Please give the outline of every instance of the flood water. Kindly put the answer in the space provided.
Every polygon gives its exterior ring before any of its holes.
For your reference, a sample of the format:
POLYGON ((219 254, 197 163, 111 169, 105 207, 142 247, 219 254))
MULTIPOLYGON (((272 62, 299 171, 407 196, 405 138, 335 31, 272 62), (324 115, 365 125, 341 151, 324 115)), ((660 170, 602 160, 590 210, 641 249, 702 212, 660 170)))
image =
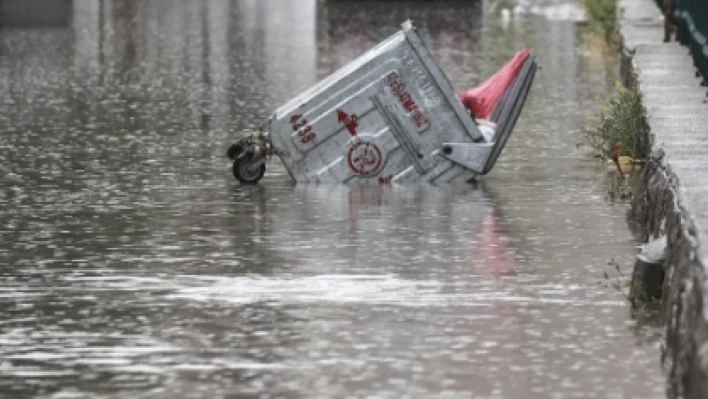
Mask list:
POLYGON ((585 110, 596 110, 616 77, 616 60, 585 54, 574 23, 532 15, 508 22, 499 17, 503 2, 403 2, 168 0, 73 0, 65 22, 3 27, 0 32, 0 398, 298 398, 302 397, 473 398, 662 398, 665 387, 659 364, 659 328, 634 324, 623 296, 602 277, 618 273, 606 263, 614 257, 628 276, 635 249, 624 220, 625 206, 606 201, 605 170, 576 145, 585 110), (516 130, 494 170, 477 185, 365 187, 292 185, 282 165, 272 161, 260 186, 242 187, 233 179, 224 151, 239 134, 258 125, 274 108, 390 34, 410 16, 439 63, 459 90, 475 86, 524 46, 532 48, 542 66, 516 130))

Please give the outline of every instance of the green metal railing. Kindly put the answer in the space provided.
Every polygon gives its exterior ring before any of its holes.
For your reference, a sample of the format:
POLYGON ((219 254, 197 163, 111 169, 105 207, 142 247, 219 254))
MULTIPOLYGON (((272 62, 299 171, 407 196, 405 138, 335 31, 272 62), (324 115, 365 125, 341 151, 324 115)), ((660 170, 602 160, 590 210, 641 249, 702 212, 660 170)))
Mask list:
MULTIPOLYGON (((671 0, 671 11, 670 20, 676 27, 676 39, 681 43, 689 48, 694 60, 695 65, 703 77, 704 81, 708 81, 708 1, 704 0, 671 0)), ((664 0, 655 0, 662 10, 664 9, 664 0)))

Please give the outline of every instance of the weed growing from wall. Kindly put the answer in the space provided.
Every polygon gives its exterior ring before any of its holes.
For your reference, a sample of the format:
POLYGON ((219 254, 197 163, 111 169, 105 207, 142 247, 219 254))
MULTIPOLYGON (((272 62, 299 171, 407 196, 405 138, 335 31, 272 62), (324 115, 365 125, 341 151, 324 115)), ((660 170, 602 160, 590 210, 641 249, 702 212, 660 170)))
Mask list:
POLYGON ((608 100, 608 104, 602 108, 597 123, 580 128, 589 141, 596 154, 602 158, 616 160, 620 157, 628 157, 636 161, 644 159, 647 151, 642 102, 641 95, 634 85, 627 87, 618 81, 613 92, 608 100))
POLYGON ((589 43, 591 48, 604 47, 606 51, 612 51, 616 50, 618 44, 617 35, 618 26, 617 19, 618 0, 580 0, 586 11, 587 21, 587 35, 586 39, 589 43))

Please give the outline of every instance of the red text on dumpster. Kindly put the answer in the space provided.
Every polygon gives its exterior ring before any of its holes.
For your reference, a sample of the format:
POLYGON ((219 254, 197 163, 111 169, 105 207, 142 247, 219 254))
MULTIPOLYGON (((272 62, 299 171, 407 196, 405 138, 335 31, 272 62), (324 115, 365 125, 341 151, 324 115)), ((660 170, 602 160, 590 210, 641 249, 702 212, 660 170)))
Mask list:
POLYGON ((404 83, 400 78, 397 72, 392 72, 387 75, 387 84, 397 98, 399 102, 410 115, 417 128, 424 128, 429 122, 406 88, 404 83))
POLYGON ((391 185, 393 180, 393 175, 389 175, 387 176, 383 176, 379 177, 379 184, 382 185, 391 185))
POLYGON ((308 124, 306 119, 302 117, 299 113, 295 115, 291 116, 290 121, 294 132, 296 132, 302 143, 308 143, 316 138, 316 133, 312 129, 312 127, 308 124))

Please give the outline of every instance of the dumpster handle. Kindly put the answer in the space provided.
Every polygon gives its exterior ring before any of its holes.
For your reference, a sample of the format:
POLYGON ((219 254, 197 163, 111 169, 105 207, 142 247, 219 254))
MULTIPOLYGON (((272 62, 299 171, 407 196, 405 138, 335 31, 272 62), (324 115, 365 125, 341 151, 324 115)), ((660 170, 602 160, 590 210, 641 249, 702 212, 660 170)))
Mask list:
POLYGON ((376 94, 370 98, 374 104, 381 112, 384 117, 389 123, 389 127, 392 133, 401 144, 409 155, 417 171, 421 174, 425 174, 425 168, 421 161, 424 155, 415 145, 405 133, 401 122, 393 112, 385 105, 380 100, 376 94))

